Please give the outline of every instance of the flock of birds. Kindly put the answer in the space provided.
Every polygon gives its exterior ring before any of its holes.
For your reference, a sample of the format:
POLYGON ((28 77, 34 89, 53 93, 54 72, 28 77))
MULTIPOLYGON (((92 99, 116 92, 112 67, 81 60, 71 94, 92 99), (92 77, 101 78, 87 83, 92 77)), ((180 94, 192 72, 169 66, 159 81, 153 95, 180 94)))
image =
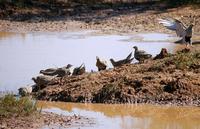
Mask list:
MULTIPOLYGON (((80 66, 75 68, 71 74, 70 69, 72 66, 73 65, 69 64, 66 66, 59 68, 49 68, 45 70, 41 70, 40 73, 44 75, 53 76, 62 77, 66 75, 80 75, 84 73, 85 73, 86 69, 84 63, 80 66)), ((125 64, 130 64, 133 60, 134 58, 140 62, 142 62, 147 59, 149 59, 153 56, 150 54, 149 54, 143 50, 139 50, 137 46, 132 47, 135 49, 134 56, 133 58, 132 56, 132 52, 124 59, 119 60, 117 61, 111 58, 110 61, 113 66, 113 67, 117 67, 121 66, 125 64)), ((107 66, 108 66, 106 61, 102 60, 97 56, 96 59, 96 65, 98 69, 98 71, 105 70, 106 70, 107 66)))
MULTIPOLYGON (((72 73, 71 74, 70 69, 72 66, 73 65, 69 64, 66 66, 59 68, 50 68, 45 70, 41 70, 40 73, 48 76, 39 76, 36 78, 32 78, 35 83, 37 84, 41 83, 42 84, 48 83, 52 78, 50 77, 62 77, 68 75, 80 75, 84 73, 85 73, 86 69, 84 63, 80 66, 75 68, 74 68, 72 73)), ((182 44, 185 44, 187 48, 189 46, 187 45, 192 45, 191 39, 192 37, 192 30, 194 25, 192 24, 187 27, 180 21, 176 19, 171 18, 168 18, 164 19, 158 19, 160 24, 161 24, 167 28, 168 29, 176 32, 177 36, 182 38, 181 40, 182 44)), ((133 60, 134 58, 140 62, 144 62, 147 59, 153 58, 151 54, 149 54, 143 50, 139 50, 137 46, 132 47, 135 49, 134 53, 134 57, 132 57, 132 52, 124 59, 116 61, 115 60, 111 58, 110 61, 113 66, 113 67, 117 67, 121 66, 125 64, 130 64, 133 60)), ((106 61, 102 60, 97 56, 96 59, 96 65, 98 69, 98 71, 105 70, 107 67, 108 66, 106 61)), ((19 94, 30 93, 32 92, 32 87, 23 87, 19 89, 19 94)), ((162 49, 165 53, 167 52, 166 49, 162 49)))
MULTIPOLYGON (((111 58, 110 61, 113 66, 113 67, 117 67, 121 66, 125 64, 130 64, 133 60, 134 58, 140 62, 142 62, 147 59, 149 59, 153 56, 150 54, 149 54, 143 50, 139 50, 137 46, 132 47, 135 49, 134 56, 133 58, 132 56, 132 52, 124 59, 116 61, 115 60, 111 58)), ((98 56, 96 59, 96 65, 98 69, 98 71, 105 70, 107 68, 107 64, 106 61, 100 60, 100 59, 98 56)))
MULTIPOLYGON (((66 66, 59 68, 50 68, 43 70, 40 71, 40 74, 44 74, 36 77, 33 77, 32 80, 37 84, 29 87, 22 87, 18 89, 20 95, 23 96, 24 96, 31 93, 33 90, 37 91, 37 90, 42 88, 42 87, 50 82, 51 82, 52 79, 56 77, 61 77, 73 75, 81 75, 86 72, 86 69, 84 63, 80 66, 73 69, 73 72, 70 70, 72 66, 73 65, 69 64, 66 66)), ((125 64, 130 64, 133 60, 134 58, 140 62, 143 62, 144 60, 152 58, 152 56, 153 55, 149 54, 143 50, 139 50, 137 46, 132 47, 135 49, 134 56, 133 58, 132 56, 132 52, 124 59, 116 61, 115 60, 111 58, 110 60, 113 67, 117 67, 121 66, 125 64)), ((102 60, 98 57, 96 57, 96 65, 98 69, 98 71, 106 70, 107 66, 108 66, 106 61, 102 60)))
MULTIPOLYGON (((175 31, 178 37, 181 37, 181 42, 187 46, 188 48, 188 45, 192 45, 191 39, 192 37, 192 30, 194 25, 192 24, 187 27, 180 21, 176 19, 171 18, 167 18, 165 19, 158 19, 159 23, 166 27, 166 28, 170 30, 175 31)), ((124 59, 116 61, 115 60, 111 58, 110 61, 114 68, 122 65, 125 64, 130 64, 133 60, 134 58, 140 62, 142 62, 146 59, 148 59, 152 57, 152 56, 153 55, 149 54, 143 50, 139 50, 137 46, 132 47, 135 49, 134 56, 133 58, 132 56, 132 52, 124 59)), ((40 73, 44 75, 48 75, 52 76, 57 75, 55 76, 61 77, 65 75, 71 75, 71 73, 69 70, 72 66, 73 65, 69 64, 67 66, 60 68, 55 69, 53 68, 48 69, 44 70, 41 70, 40 73)), ((107 67, 107 62, 103 60, 101 60, 97 55, 96 60, 96 65, 98 69, 98 71, 105 70, 107 67)), ((80 66, 73 69, 72 75, 80 75, 84 73, 86 68, 85 67, 84 63, 80 66)))

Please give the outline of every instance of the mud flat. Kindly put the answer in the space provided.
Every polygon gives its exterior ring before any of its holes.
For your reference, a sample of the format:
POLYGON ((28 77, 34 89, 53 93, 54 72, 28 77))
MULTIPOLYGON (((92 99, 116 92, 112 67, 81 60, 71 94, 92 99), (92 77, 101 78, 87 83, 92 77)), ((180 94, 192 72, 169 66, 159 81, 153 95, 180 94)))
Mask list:
POLYGON ((4 7, 0 7, 0 31, 28 32, 41 32, 64 31, 75 31, 84 29, 95 30, 99 30, 100 33, 124 33, 147 32, 164 32, 170 33, 172 32, 165 29, 165 28, 158 24, 158 18, 172 17, 178 19, 182 21, 186 24, 195 23, 194 33, 198 35, 200 31, 200 12, 199 8, 195 8, 190 6, 183 6, 175 8, 171 8, 163 4, 150 3, 148 4, 130 4, 118 6, 101 4, 87 5, 74 2, 76 3, 67 4, 59 3, 55 5, 54 9, 51 8, 52 5, 48 5, 48 3, 38 3, 34 6, 29 8, 20 8, 7 5, 4 7))
POLYGON ((29 128, 33 129, 38 128, 56 128, 61 127, 63 128, 78 127, 89 125, 91 125, 92 122, 93 121, 85 117, 74 115, 73 116, 59 115, 54 113, 48 112, 42 112, 40 115, 39 113, 27 116, 16 116, 8 117, 0 116, 0 128, 3 129, 13 128, 18 129, 25 129, 29 128))

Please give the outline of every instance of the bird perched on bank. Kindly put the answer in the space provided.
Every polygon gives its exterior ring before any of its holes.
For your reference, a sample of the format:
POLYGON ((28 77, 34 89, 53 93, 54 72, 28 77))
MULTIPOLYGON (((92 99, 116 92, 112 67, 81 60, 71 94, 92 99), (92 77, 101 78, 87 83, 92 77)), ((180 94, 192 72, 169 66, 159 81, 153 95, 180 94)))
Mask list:
POLYGON ((72 75, 83 75, 81 74, 85 73, 86 69, 84 64, 85 63, 81 64, 81 66, 74 68, 72 75))
POLYGON ((98 71, 105 70, 107 67, 107 62, 103 60, 99 60, 101 59, 97 56, 96 57, 96 65, 98 69, 98 71))
POLYGON ((160 24, 161 24, 167 28, 168 29, 176 32, 177 36, 182 38, 181 41, 181 43, 185 43, 187 47, 189 45, 187 44, 192 45, 192 42, 191 42, 193 27, 194 25, 192 24, 187 27, 180 21, 176 19, 170 18, 166 18, 168 19, 158 19, 160 24))
POLYGON ((169 56, 171 54, 169 53, 168 52, 166 48, 162 48, 159 54, 157 55, 153 58, 154 60, 158 59, 162 59, 169 56))
POLYGON ((73 65, 69 64, 68 65, 57 69, 56 73, 57 75, 57 77, 62 77, 67 75, 71 75, 70 69, 72 66, 73 65))
POLYGON ((143 50, 138 50, 138 47, 136 46, 132 47, 135 49, 134 55, 135 59, 139 61, 140 62, 142 62, 147 59, 149 59, 153 56, 150 54, 149 54, 143 50))
POLYGON ((69 65, 59 68, 50 68, 45 70, 41 70, 40 73, 44 75, 54 76, 61 77, 65 76, 66 75, 70 75, 71 74, 70 69, 72 66, 71 64, 67 64, 69 65))
POLYGON ((40 76, 34 77, 32 79, 35 83, 36 84, 32 86, 33 88, 33 92, 37 92, 37 91, 42 89, 49 85, 50 84, 54 82, 53 80, 57 77, 55 76, 42 75, 38 75, 40 76))
POLYGON ((31 94, 33 89, 32 86, 27 86, 29 87, 22 87, 18 89, 19 93, 19 95, 24 96, 31 94))
POLYGON ((132 51, 126 58, 118 61, 115 61, 115 60, 111 58, 110 60, 113 66, 115 67, 122 66, 124 64, 130 64, 134 58, 131 58, 132 54, 132 51))

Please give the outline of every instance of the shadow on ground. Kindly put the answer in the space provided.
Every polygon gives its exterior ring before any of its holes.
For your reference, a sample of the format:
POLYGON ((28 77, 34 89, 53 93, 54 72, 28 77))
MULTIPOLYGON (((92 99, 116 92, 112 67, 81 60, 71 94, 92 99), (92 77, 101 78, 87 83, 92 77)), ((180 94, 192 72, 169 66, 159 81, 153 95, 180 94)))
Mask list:
POLYGON ((167 9, 171 8, 173 7, 169 6, 165 3, 152 0, 147 2, 138 3, 134 2, 124 3, 120 2, 110 3, 106 2, 101 2, 101 0, 98 0, 94 2, 88 1, 87 2, 74 0, 68 0, 68 2, 54 2, 56 1, 49 2, 32 0, 31 2, 19 5, 19 4, 8 3, 2 4, 0 6, 0 19, 4 19, 14 21, 18 21, 39 22, 45 21, 47 20, 56 21, 72 19, 78 21, 83 21, 87 23, 94 21, 99 21, 107 19, 115 16, 142 13, 147 11, 152 10, 156 11, 156 13, 161 13, 167 11, 167 9))

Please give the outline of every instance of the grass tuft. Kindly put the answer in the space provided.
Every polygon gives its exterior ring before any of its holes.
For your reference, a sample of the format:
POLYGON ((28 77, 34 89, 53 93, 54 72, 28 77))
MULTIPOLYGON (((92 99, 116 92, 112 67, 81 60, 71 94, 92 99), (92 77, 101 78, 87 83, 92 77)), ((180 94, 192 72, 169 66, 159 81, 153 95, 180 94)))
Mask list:
POLYGON ((198 52, 188 52, 186 53, 182 52, 178 52, 178 53, 172 56, 168 57, 165 58, 157 62, 151 66, 148 70, 149 71, 159 71, 157 72, 165 71, 170 69, 174 69, 174 68, 182 70, 187 69, 199 69, 200 67, 200 53, 198 52), (175 67, 170 67, 173 66, 175 67))
POLYGON ((199 53, 180 53, 176 55, 174 59, 174 62, 176 66, 176 68, 181 69, 185 69, 190 68, 195 65, 199 65, 200 60, 199 56, 198 58, 199 53))
POLYGON ((5 97, 0 98, 0 116, 8 117, 11 116, 26 116, 31 114, 37 111, 36 104, 34 101, 27 97, 18 98, 14 97, 14 95, 9 94, 7 95, 3 96, 5 97))

